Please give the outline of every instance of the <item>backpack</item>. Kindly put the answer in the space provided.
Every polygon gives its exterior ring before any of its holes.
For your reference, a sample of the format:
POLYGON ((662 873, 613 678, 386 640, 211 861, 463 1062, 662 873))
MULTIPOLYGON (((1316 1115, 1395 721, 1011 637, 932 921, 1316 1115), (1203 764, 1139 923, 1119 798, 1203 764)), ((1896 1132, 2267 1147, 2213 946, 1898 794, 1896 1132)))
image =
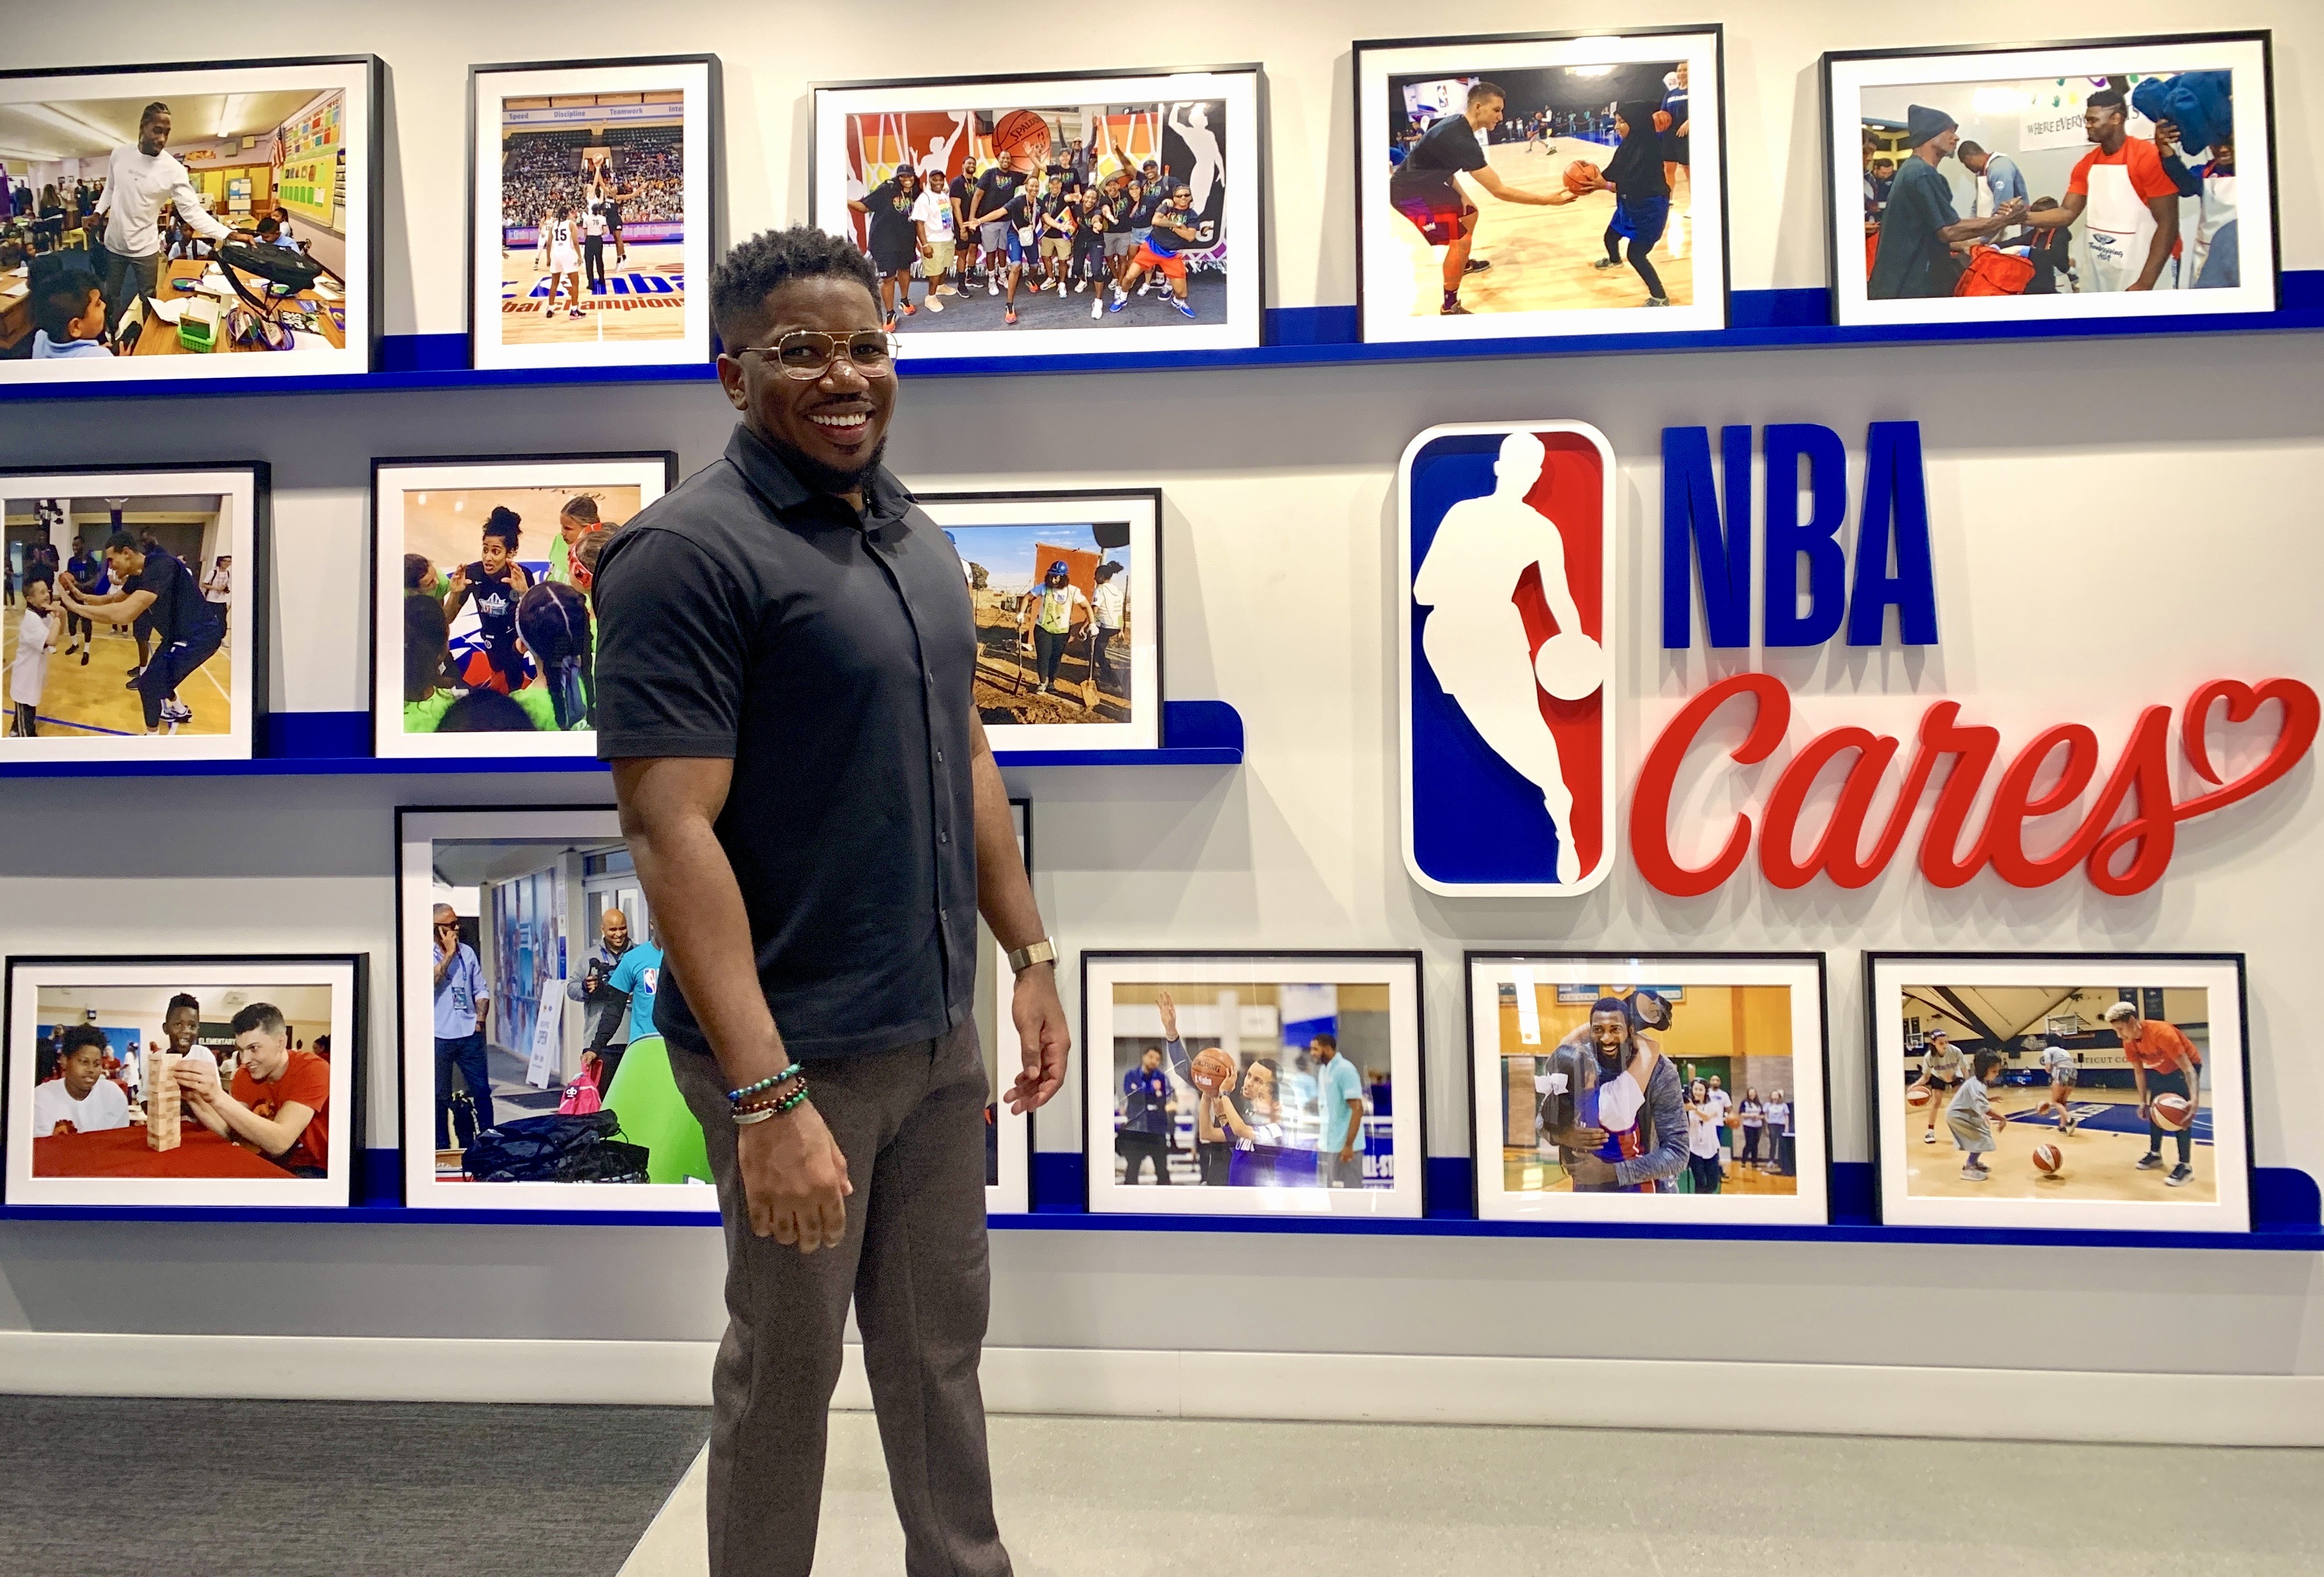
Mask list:
POLYGON ((1974 248, 1951 293, 1958 297, 2015 296, 2023 294, 2035 275, 2036 266, 2031 260, 1981 244, 1974 248))
POLYGON ((579 1115, 555 1114, 512 1120, 481 1133, 463 1153, 464 1170, 477 1182, 559 1182, 647 1183, 648 1149, 613 1138, 620 1132, 618 1117, 611 1111, 579 1115))

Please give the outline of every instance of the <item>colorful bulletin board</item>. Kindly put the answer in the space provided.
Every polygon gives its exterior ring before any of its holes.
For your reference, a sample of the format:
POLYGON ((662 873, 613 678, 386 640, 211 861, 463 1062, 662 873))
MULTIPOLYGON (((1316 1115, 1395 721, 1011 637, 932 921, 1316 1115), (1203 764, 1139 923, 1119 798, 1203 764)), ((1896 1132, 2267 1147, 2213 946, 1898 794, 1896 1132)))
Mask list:
POLYGON ((343 227, 338 217, 338 169, 344 152, 344 93, 336 90, 312 103, 298 117, 280 127, 281 169, 275 198, 293 214, 339 230, 343 227))

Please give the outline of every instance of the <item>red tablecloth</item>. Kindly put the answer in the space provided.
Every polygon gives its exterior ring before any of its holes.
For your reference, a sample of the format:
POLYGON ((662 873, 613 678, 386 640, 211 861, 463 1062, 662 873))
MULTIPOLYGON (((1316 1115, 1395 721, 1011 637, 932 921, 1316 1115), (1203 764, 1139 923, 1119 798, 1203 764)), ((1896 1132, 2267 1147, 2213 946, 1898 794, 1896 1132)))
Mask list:
POLYGON ((185 1124, 180 1147, 171 1151, 154 1151, 148 1147, 143 1124, 118 1130, 37 1139, 33 1141, 32 1175, 39 1177, 287 1178, 292 1176, 282 1167, 189 1121, 185 1124))

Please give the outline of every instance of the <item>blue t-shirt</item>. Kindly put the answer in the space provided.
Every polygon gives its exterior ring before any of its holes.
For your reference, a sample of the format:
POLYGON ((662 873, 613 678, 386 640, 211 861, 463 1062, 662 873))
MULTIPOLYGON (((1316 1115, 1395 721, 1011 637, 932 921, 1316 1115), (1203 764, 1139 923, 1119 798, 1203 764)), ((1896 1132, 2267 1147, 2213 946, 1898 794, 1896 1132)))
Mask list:
POLYGON ((1159 1067, 1149 1073, 1141 1066, 1130 1069, 1121 1079, 1125 1103, 1123 1131, 1159 1135, 1167 1132, 1168 1119, 1164 1108, 1170 1095, 1168 1074, 1159 1067))
POLYGON ((626 1040, 630 1043, 655 1034, 653 1010, 663 952, 659 946, 650 942, 633 945, 622 955, 608 982, 609 987, 630 996, 626 1040))
POLYGON ((458 944, 456 955, 434 991, 434 1036, 440 1039, 464 1039, 478 1031, 476 1004, 483 989, 481 968, 475 951, 467 944, 458 944))
POLYGON ((1361 1077, 1345 1053, 1339 1053, 1316 1070, 1322 1116, 1320 1149, 1335 1155, 1349 1140, 1351 1121, 1360 1127, 1354 1137, 1361 1148, 1360 1117, 1350 1114, 1347 1102, 1362 1101, 1361 1077))

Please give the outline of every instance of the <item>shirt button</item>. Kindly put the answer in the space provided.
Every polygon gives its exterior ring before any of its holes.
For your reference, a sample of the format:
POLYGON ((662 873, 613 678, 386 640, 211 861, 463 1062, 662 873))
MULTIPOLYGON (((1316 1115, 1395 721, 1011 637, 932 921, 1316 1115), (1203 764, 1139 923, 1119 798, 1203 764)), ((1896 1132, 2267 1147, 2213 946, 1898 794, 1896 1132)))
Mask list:
POLYGON ((935 752, 935 761, 939 765, 943 763, 945 758, 943 753, 940 750, 935 752))
POLYGON ((948 844, 949 839, 948 832, 939 832, 939 841, 940 844, 948 844))

